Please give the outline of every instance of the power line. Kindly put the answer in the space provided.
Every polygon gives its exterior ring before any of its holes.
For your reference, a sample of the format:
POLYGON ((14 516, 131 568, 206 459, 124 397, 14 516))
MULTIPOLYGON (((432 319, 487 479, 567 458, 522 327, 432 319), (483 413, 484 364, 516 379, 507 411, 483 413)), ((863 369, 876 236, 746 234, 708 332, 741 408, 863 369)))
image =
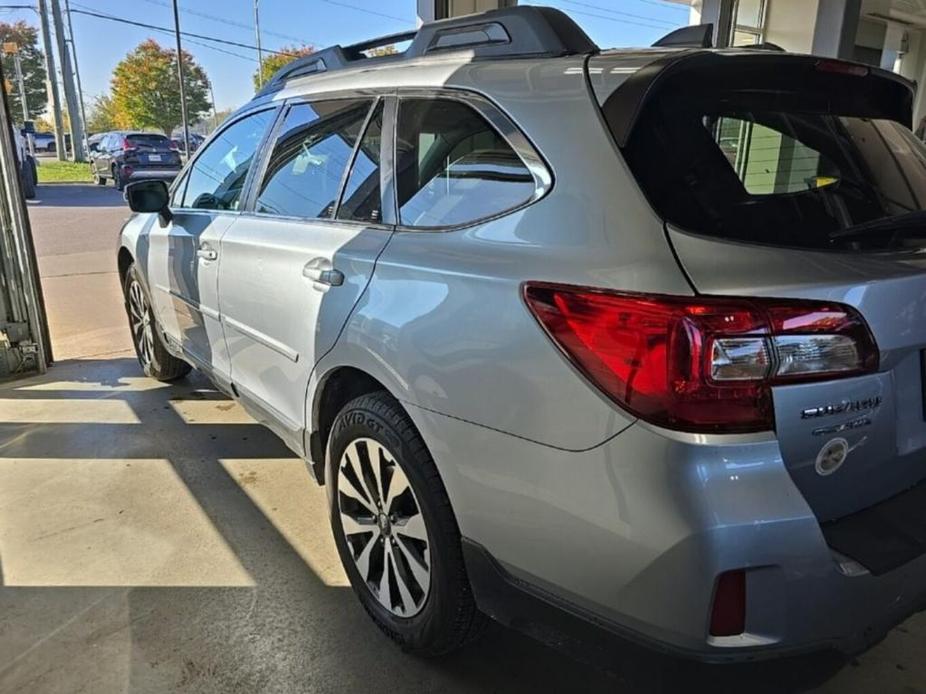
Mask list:
POLYGON ((605 12, 623 17, 627 17, 648 22, 665 24, 668 26, 675 26, 675 22, 632 13, 625 12, 594 4, 585 2, 581 2, 577 0, 562 0, 560 1, 568 4, 592 9, 605 12))
POLYGON ((323 0, 325 3, 350 9, 379 17, 395 20, 407 25, 410 24, 407 17, 399 17, 379 12, 358 6, 336 0, 323 0))
MULTIPOLYGON (((199 17, 237 28, 252 30, 252 26, 241 22, 237 22, 227 18, 193 9, 181 8, 182 13, 199 17)), ((304 38, 272 31, 270 30, 262 29, 262 33, 284 39, 297 42, 304 45, 308 43, 304 38)), ((153 5, 170 8, 170 4, 161 0, 143 0, 146 2, 153 5)))
MULTIPOLYGON (((571 8, 567 9, 564 8, 564 11, 574 14, 582 15, 619 23, 661 30, 665 30, 675 25, 663 25, 644 22, 612 16, 581 10, 571 8)), ((569 0, 559 0, 566 3, 569 0)))
MULTIPOLYGON (((174 34, 173 30, 148 23, 139 22, 120 17, 100 13, 82 9, 72 9, 73 13, 139 27, 151 30, 165 31, 174 34)), ((211 36, 181 31, 182 36, 248 49, 256 50, 256 46, 239 42, 222 39, 211 36)), ((285 55, 295 57, 299 57, 294 54, 289 52, 269 49, 264 49, 269 52, 280 55, 285 55)))

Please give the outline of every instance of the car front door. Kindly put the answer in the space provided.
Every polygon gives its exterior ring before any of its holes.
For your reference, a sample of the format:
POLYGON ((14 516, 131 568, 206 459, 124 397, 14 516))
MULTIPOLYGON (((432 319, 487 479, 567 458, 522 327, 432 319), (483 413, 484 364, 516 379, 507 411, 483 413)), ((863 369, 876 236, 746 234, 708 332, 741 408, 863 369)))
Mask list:
POLYGON ((260 146, 275 118, 276 108, 267 108, 239 117, 212 139, 209 147, 202 151, 174 190, 172 202, 172 220, 165 225, 154 224, 149 234, 149 252, 147 263, 149 289, 161 325, 168 340, 181 349, 192 362, 212 373, 217 380, 227 383, 229 375, 228 355, 221 323, 217 291, 220 239, 238 217, 248 175, 260 146))
POLYGON ((259 182, 255 180, 250 212, 241 215, 222 238, 219 287, 233 382, 246 409, 297 448, 301 448, 309 376, 317 360, 332 347, 342 326, 370 279, 375 261, 390 237, 392 227, 383 223, 381 153, 385 101, 371 98, 343 98, 289 104, 277 128, 273 144, 259 182))

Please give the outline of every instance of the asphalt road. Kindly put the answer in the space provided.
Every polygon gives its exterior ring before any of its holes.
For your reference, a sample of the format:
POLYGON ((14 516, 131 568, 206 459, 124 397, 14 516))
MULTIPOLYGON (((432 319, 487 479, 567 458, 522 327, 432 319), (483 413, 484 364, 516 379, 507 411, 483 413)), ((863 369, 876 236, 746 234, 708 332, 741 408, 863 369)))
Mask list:
POLYGON ((143 378, 131 352, 115 264, 115 243, 127 209, 118 192, 90 185, 42 186, 29 208, 58 363, 46 376, 0 387, 0 692, 40 694, 83 692, 449 692, 779 692, 809 690, 846 694, 877 691, 883 694, 926 692, 926 619, 918 616, 893 632, 885 642, 849 664, 820 657, 733 668, 711 668, 682 663, 628 646, 604 663, 582 663, 510 630, 493 625, 482 640, 445 659, 426 661, 404 654, 374 628, 349 590, 330 537, 324 492, 311 482, 303 464, 197 374, 169 388, 143 378))

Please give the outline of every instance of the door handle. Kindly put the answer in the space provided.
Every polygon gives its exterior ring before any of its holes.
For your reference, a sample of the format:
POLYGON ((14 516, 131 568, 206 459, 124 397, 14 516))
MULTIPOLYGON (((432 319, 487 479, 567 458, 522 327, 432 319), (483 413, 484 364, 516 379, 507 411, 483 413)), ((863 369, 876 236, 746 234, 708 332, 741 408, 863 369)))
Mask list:
POLYGON ((202 245, 196 252, 197 257, 207 261, 215 261, 218 257, 218 253, 213 249, 207 245, 202 245))
POLYGON ((303 276, 313 281, 324 285, 333 286, 341 286, 344 281, 344 276, 342 272, 334 268, 329 260, 325 258, 315 258, 307 263, 304 267, 302 272, 303 276))

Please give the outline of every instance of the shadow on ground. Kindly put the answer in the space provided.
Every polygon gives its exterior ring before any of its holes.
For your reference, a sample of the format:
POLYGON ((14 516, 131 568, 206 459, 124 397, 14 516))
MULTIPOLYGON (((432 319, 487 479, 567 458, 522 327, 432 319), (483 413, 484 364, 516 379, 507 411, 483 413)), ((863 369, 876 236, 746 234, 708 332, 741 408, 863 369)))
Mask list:
POLYGON ((45 376, 0 387, 0 542, 5 581, 0 600, 0 691, 59 692, 277 692, 300 691, 349 692, 510 692, 799 691, 828 680, 842 665, 838 660, 818 657, 768 665, 719 669, 683 663, 629 647, 592 668, 511 631, 493 625, 482 640, 443 660, 424 661, 402 653, 372 626, 342 577, 327 524, 324 493, 313 486, 305 468, 270 432, 252 422, 198 375, 164 388, 142 377, 134 359, 66 361, 45 376))

